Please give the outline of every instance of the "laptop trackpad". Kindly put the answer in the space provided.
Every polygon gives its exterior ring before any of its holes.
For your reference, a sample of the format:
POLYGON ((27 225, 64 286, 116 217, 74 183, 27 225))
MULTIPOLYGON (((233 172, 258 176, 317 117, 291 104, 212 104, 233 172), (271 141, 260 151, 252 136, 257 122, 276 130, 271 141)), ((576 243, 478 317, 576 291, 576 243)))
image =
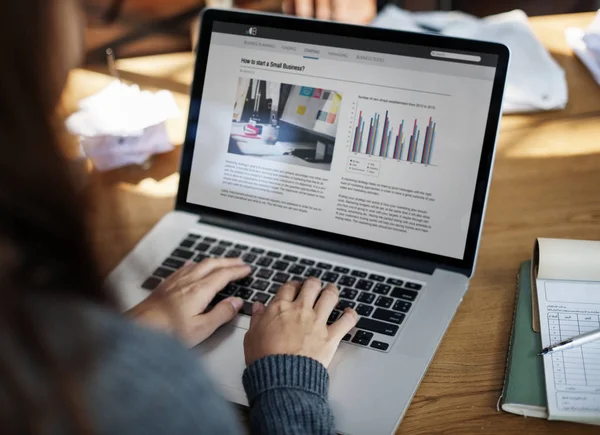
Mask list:
POLYGON ((223 393, 228 400, 233 401, 237 403, 246 404, 246 399, 242 384, 242 377, 245 366, 245 360, 243 348, 243 342, 246 330, 230 325, 225 325, 218 330, 207 340, 198 347, 201 353, 201 358, 204 365, 211 376, 221 387, 225 387, 223 393))

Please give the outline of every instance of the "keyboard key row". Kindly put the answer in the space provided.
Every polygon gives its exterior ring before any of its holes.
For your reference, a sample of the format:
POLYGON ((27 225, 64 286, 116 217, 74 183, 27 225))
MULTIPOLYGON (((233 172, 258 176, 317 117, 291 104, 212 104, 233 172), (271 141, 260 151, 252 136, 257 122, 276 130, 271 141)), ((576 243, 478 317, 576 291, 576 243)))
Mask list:
MULTIPOLYGON (((284 261, 294 262, 298 261, 298 257, 293 255, 284 255, 275 251, 270 251, 266 252, 264 249, 255 247, 251 248, 247 245, 238 243, 234 243, 226 240, 220 240, 217 245, 212 248, 210 254, 217 256, 223 255, 232 258, 244 255, 243 260, 252 264, 256 259, 256 255, 242 253, 250 248, 250 252, 254 254, 264 254, 271 259, 276 258, 283 258, 284 261), (235 248, 225 252, 224 248, 232 247, 235 248)), ((312 266, 316 264, 317 268, 328 270, 343 274, 351 273, 352 277, 364 278, 381 283, 385 282, 388 284, 399 287, 404 285, 405 288, 412 290, 420 290, 423 285, 411 282, 405 282, 396 278, 387 278, 382 275, 356 270, 350 271, 348 267, 336 266, 323 262, 318 262, 308 259, 300 259, 300 264, 305 265, 312 266)), ((200 252, 206 252, 217 239, 212 237, 206 237, 200 241, 201 236, 196 234, 188 234, 184 240, 180 243, 180 247, 183 251, 190 250, 198 241, 198 245, 193 249, 200 252)), ((284 271, 289 265, 285 266, 285 263, 278 263, 276 270, 284 271)), ((175 255, 181 258, 189 259, 193 256, 192 254, 179 252, 183 255, 175 255)), ((351 286, 355 283, 345 281, 338 284, 342 286, 351 286)), ((327 282, 334 282, 332 275, 328 275, 327 282)), ((264 260, 262 266, 269 266, 270 261, 264 260)), ((382 287, 378 287, 378 294, 384 294, 382 287)), ((317 276, 319 273, 313 270, 310 276, 317 276)), ((301 274, 304 272, 296 271, 291 271, 292 274, 301 274)), ((362 282, 361 286, 366 285, 362 282)))

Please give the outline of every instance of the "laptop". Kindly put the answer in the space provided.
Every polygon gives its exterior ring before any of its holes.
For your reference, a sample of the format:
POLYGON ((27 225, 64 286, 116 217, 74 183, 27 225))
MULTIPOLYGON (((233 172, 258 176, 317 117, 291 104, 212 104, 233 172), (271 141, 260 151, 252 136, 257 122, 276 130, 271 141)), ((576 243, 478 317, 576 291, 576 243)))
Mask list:
POLYGON ((283 282, 314 276, 340 287, 340 301, 329 321, 335 321, 346 306, 356 309, 360 316, 357 326, 344 338, 330 367, 330 399, 337 431, 344 434, 391 434, 398 426, 464 295, 474 270, 490 180, 509 55, 507 47, 498 44, 271 15, 208 9, 203 15, 176 204, 108 277, 111 285, 119 290, 124 309, 137 304, 187 260, 200 261, 208 257, 240 257, 253 266, 253 275, 225 287, 215 301, 235 294, 247 301, 241 314, 199 347, 203 361, 228 401, 248 405, 241 381, 244 365, 243 341, 253 300, 268 304, 283 282))

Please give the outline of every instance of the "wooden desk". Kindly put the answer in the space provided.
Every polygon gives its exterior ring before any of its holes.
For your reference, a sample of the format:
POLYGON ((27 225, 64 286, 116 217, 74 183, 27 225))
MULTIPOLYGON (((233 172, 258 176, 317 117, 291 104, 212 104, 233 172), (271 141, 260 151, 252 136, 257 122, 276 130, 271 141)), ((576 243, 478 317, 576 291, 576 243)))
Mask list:
MULTIPOLYGON (((585 69, 568 51, 563 34, 564 28, 571 25, 585 26, 592 18, 590 14, 532 18, 534 29, 566 71, 569 85, 569 104, 565 111, 503 117, 490 198, 476 274, 468 292, 437 353, 397 434, 574 434, 597 434, 597 427, 525 418, 497 411, 496 406, 503 384, 507 348, 513 313, 516 274, 519 264, 530 256, 534 240, 536 236, 600 239, 600 89, 585 69)), ((151 171, 129 168, 104 174, 92 173, 89 189, 96 199, 90 204, 94 237, 103 272, 108 273, 159 219, 172 208, 177 185, 179 150, 157 157, 151 171)), ((186 109, 187 101, 186 92, 192 76, 192 57, 189 53, 123 61, 119 64, 123 77, 137 82, 146 87, 167 88, 173 90, 182 109, 186 109)), ((104 74, 90 71, 75 71, 68 89, 66 110, 72 109, 72 102, 99 89, 109 80, 104 74)), ((169 125, 175 143, 181 143, 185 121, 184 116, 169 125)))

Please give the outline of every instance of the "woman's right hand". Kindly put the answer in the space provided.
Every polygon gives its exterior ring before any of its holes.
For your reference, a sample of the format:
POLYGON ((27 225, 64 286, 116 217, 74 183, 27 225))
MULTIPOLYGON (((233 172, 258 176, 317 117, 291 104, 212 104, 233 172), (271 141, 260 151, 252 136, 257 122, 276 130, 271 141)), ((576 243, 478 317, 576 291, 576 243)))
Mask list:
POLYGON ((333 285, 329 284, 321 292, 321 283, 317 278, 308 278, 304 283, 290 282, 284 284, 267 307, 259 303, 254 303, 250 327, 244 341, 246 364, 250 365, 255 361, 266 356, 280 354, 289 354, 309 357, 321 362, 326 368, 330 364, 342 338, 357 324, 358 316, 354 310, 346 309, 341 317, 331 325, 327 326, 327 320, 338 302, 340 291, 333 285))

